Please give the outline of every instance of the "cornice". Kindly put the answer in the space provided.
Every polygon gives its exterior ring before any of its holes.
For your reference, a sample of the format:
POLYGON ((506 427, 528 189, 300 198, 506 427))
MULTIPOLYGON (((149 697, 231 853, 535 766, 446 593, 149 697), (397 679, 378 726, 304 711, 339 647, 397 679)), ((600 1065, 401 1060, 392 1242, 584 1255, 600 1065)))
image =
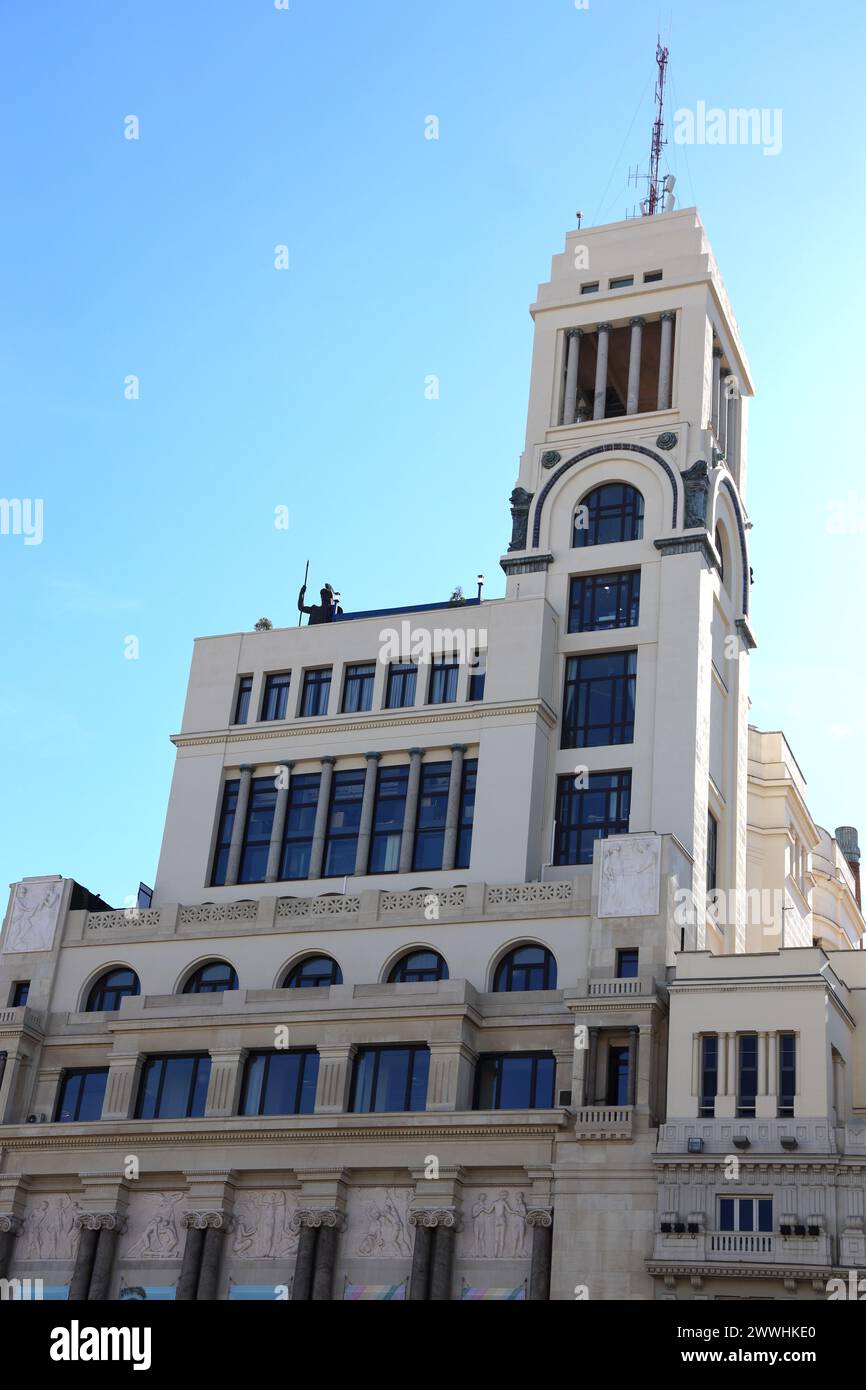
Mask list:
POLYGON ((829 1266, 756 1265, 733 1263, 712 1263, 696 1260, 690 1263, 668 1263, 652 1259, 646 1262, 647 1273, 654 1276, 701 1277, 722 1277, 726 1278, 743 1277, 765 1279, 819 1280, 823 1283, 834 1277, 847 1278, 848 1270, 829 1266))

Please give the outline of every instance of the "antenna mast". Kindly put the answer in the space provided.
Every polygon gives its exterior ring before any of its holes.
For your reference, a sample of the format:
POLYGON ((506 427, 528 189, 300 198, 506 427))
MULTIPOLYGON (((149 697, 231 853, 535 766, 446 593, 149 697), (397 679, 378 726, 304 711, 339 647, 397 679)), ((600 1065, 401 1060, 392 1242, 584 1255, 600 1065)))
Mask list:
POLYGON ((661 207, 663 190, 660 185, 659 169, 662 150, 667 142, 663 135, 664 97, 667 64, 669 57, 669 49, 661 45, 659 37, 657 41, 656 60, 658 71, 655 92, 656 116, 652 136, 648 183, 648 197, 642 209, 645 215, 653 216, 661 207))

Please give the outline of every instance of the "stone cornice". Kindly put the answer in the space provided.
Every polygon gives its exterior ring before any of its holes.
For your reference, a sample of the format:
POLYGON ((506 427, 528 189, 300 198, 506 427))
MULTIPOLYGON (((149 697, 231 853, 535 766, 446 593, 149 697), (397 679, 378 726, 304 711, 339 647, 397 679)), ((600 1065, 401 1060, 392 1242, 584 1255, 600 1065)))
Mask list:
POLYGON ((849 1270, 827 1266, 815 1266, 764 1265, 740 1263, 713 1263, 696 1260, 691 1263, 668 1263, 651 1258, 646 1263, 647 1272, 653 1276, 700 1277, 746 1278, 796 1280, 820 1280, 822 1284, 835 1277, 847 1278, 849 1270))

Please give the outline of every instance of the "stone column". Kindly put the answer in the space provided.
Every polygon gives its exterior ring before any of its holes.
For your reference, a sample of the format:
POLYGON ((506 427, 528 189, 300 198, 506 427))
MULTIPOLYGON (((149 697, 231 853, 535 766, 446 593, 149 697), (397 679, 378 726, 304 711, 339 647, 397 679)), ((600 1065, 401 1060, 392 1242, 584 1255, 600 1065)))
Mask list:
POLYGON ((330 805, 331 791, 335 759, 332 755, 321 758, 321 776, 311 850, 308 879, 316 879, 321 877, 325 842, 330 805))
POLYGON ((143 1060, 142 1054, 109 1056, 109 1070, 101 1116, 101 1120, 126 1120, 130 1118, 135 1107, 139 1076, 143 1060))
POLYGON ((99 1230, 97 1217, 89 1214, 79 1214, 74 1221, 80 1232, 74 1268, 69 1289, 68 1298, 70 1302, 87 1300, 89 1291, 99 1230))
POLYGON ((577 411, 577 385, 581 332, 580 328, 572 328, 566 331, 567 349, 567 360, 563 416, 562 423, 566 425, 575 424, 577 411))
POLYGON ((349 1087, 353 1057, 355 1052, 355 1045, 351 1043, 337 1043, 332 1045, 320 1043, 317 1049, 319 1057, 319 1065, 315 1103, 315 1114, 327 1113, 338 1114, 345 1113, 349 1100, 349 1087))
POLYGON ((399 864, 399 872, 404 873, 411 872, 414 852, 414 842, 420 785, 421 767, 424 749, 413 748, 409 750, 410 760, 399 864))
POLYGON ((451 1299, 453 1273, 454 1247, 458 1217, 452 1209, 428 1210, 423 1215, 424 1224, 433 1227, 432 1254, 430 1268, 429 1297, 431 1301, 447 1301, 451 1299))
POLYGON ((409 1301, 426 1301, 429 1296, 430 1269, 433 1244, 433 1228, 425 1223, 423 1218, 427 1214, 422 1211, 409 1213, 409 1223, 415 1227, 415 1235, 409 1293, 409 1301))
POLYGON ((711 421, 713 432, 718 440, 719 428, 719 402, 721 367, 722 348, 714 347, 712 351, 712 400, 711 421))
POLYGON ((604 419, 605 415, 607 386, 607 375, 609 344, 609 337, 612 325, 608 323, 599 323, 597 327, 597 358, 594 397, 593 420, 604 419))
POLYGON ((627 396, 627 415, 638 414, 642 340, 642 330, 646 320, 640 316, 631 318, 630 323, 631 328, 627 396))
POLYGON ((701 1063, 701 1048, 702 1042, 701 1035, 695 1033, 693 1037, 692 1052, 692 1077, 691 1092, 697 1099, 698 1108, 700 1108, 700 1100, 702 1080, 701 1063))
POLYGON ((6 1278, 11 1264, 16 1239, 21 1229, 22 1223, 20 1218, 12 1214, 2 1214, 0 1218, 0 1278, 6 1278))
POLYGON ((339 1236, 338 1214, 334 1212, 321 1212, 322 1222, 317 1243, 311 1297, 311 1301, 331 1301, 333 1296, 333 1282, 339 1236))
POLYGON ((456 744, 451 746, 452 757, 450 775, 443 849, 442 870, 452 870, 455 864, 458 836, 464 760, 466 745, 456 744))
POLYGON ((738 1069, 737 1046, 737 1036, 734 1032, 727 1035, 728 1055, 727 1080, 727 1094, 736 1097, 738 1089, 738 1069))
POLYGON ((738 390, 729 398, 727 404, 728 410, 726 440, 726 459, 729 469, 738 481, 740 422, 741 401, 738 390))
POLYGON ((281 781, 286 783, 277 788, 276 800, 266 869, 265 882, 270 883, 279 881, 282 853, 282 845, 289 802, 291 772, 294 765, 293 761, 283 760, 279 765, 281 781))
POLYGON ((228 1222, 226 1216, 221 1212, 210 1212, 202 1214, 205 1224, 204 1236, 198 1285, 196 1296, 196 1301, 215 1301, 216 1297, 224 1237, 228 1222))
POLYGON ((459 1111, 471 1108, 471 1099, 474 1064, 477 1060, 476 1054, 458 1038, 429 1041, 430 1060, 426 1110, 430 1112, 459 1111))
POLYGON ((731 374, 725 368, 720 378, 719 411, 719 420, 718 439, 720 452, 726 456, 727 450, 727 430, 729 398, 727 392, 731 374))
POLYGON ((198 1224, 199 1213, 187 1212, 182 1216, 182 1223, 187 1231, 180 1274, 176 1287, 175 1301, 192 1301, 196 1299, 204 1240, 205 1229, 203 1224, 198 1224))
POLYGON ((243 1071, 243 1065, 247 1054, 246 1049, 235 1048, 223 1050, 210 1049, 211 1069, 205 1105, 205 1117, 228 1117, 237 1115, 243 1071))
POLYGON ((115 1213, 106 1213, 93 1218, 98 1224, 98 1235, 90 1282, 89 1292, 87 1296, 90 1301, 106 1301, 109 1297, 117 1240, 125 1224, 125 1218, 115 1213))
POLYGON ((757 1043, 757 1096, 763 1097, 767 1095, 768 1088, 767 1081, 767 1070, 768 1036, 766 1032, 759 1032, 757 1043))
POLYGON ((360 817, 354 873, 356 877, 367 874, 375 802, 378 763, 382 754, 376 752, 369 752, 364 755, 367 761, 360 817))
POLYGON ((727 1034, 719 1032, 717 1036, 717 1097, 727 1093, 727 1034))
POLYGON ((778 1094, 778 1033, 770 1032, 767 1039, 768 1045, 768 1079, 767 1094, 773 1103, 773 1113, 775 1113, 775 1105, 778 1094))
POLYGON ((299 1239, 292 1288, 292 1301, 309 1301, 311 1294, 316 1248, 319 1228, 299 1222, 299 1239))
POLYGON ((638 1048, 639 1027, 633 1026, 628 1029, 629 1037, 629 1064, 627 1098, 627 1103, 630 1107, 636 1104, 637 1087, 638 1048))
POLYGON ((675 319, 675 312, 665 312, 660 315, 661 329, 659 371, 657 406, 659 410, 669 409, 671 398, 672 350, 673 326, 675 319))
POLYGON ((589 1031, 589 1045, 584 1078, 584 1105, 591 1106, 596 1103, 596 1085, 599 1030, 598 1026, 590 1026, 589 1031))
POLYGON ((240 770, 240 780, 225 877, 225 886, 232 886, 237 884, 241 861, 241 857, 251 788, 251 782, 254 769, 253 765, 241 765, 240 770))
POLYGON ((334 1273, 339 1235, 343 1222, 342 1214, 334 1209, 305 1209, 296 1211, 292 1219, 292 1226, 300 1235, 291 1300, 310 1301, 328 1301, 332 1299, 334 1273))
POLYGON ((551 1210, 546 1208, 537 1208, 527 1211, 526 1222, 532 1232, 531 1260, 528 1297, 529 1301, 549 1301, 550 1293, 553 1218, 551 1210))

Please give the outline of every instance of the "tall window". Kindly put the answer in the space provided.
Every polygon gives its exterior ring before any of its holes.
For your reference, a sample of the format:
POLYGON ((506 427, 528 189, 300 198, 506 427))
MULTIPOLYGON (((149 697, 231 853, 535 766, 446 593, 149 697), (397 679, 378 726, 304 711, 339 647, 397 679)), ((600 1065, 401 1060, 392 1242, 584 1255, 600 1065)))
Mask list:
POLYGON ((92 986, 87 999, 85 1012, 117 1011, 120 1007, 122 999, 132 996, 138 996, 140 992, 140 985, 138 977, 130 968, 116 968, 104 973, 92 986))
POLYGON ((620 979, 627 978, 637 978, 639 973, 639 953, 638 948, 619 949, 616 954, 616 977, 620 979))
POLYGON ((143 1066, 135 1118, 146 1119, 200 1117, 204 1115, 211 1065, 210 1057, 203 1054, 147 1057, 143 1066))
POLYGON ((189 978, 184 986, 183 993, 207 994, 238 990, 238 980, 235 970, 225 961, 211 961, 199 967, 189 978))
POLYGON ((279 673, 270 673, 266 676, 262 710, 262 721, 284 720, 287 716, 290 681, 290 671, 279 673))
POLYGON ((239 874, 239 883, 252 883, 263 882, 265 878, 273 820, 277 794, 274 776, 252 780, 246 824, 244 830, 243 844, 239 874))
POLYGON ((509 1053, 505 1054, 482 1056, 479 1060, 476 1084, 476 1109, 487 1110, 522 1109, 553 1109, 556 1065, 554 1055, 547 1053, 509 1053))
POLYGON ((386 698, 386 708, 414 707, 416 694, 417 665, 411 661, 398 663, 391 663, 389 669, 386 698))
POLYGON ((244 1115, 277 1115, 310 1114, 314 1113, 319 1060, 316 1050, 292 1051, 271 1050, 251 1053, 246 1062, 240 1111, 244 1115))
POLYGON ((398 872, 408 781, 408 768, 403 765, 392 767, 379 767, 368 868, 368 874, 398 872))
POLYGON ((375 662, 359 664, 351 664, 346 667, 344 682, 342 712, 352 713, 372 710, 373 689, 375 673, 375 662))
POLYGON ((718 833, 718 822, 713 814, 709 811, 707 826, 707 863, 706 870, 707 882, 706 886, 708 895, 717 888, 718 833))
POLYGON ((443 853, 446 816, 451 767, 450 761, 422 764, 415 837, 413 868, 417 870, 441 868, 443 853))
POLYGON ((239 679, 233 723, 237 725, 246 724, 248 720, 253 680, 252 675, 243 675, 239 679))
POLYGON ((359 826, 365 779, 364 769, 336 772, 333 778, 326 838, 323 877, 336 877, 354 874, 359 826))
POLYGON ((291 970, 284 981, 283 988, 319 988, 342 984, 343 978, 339 965, 333 958, 325 956, 308 956, 296 964, 291 970))
POLYGON ((557 967, 555 959, 549 950, 539 945, 531 944, 515 948, 500 961, 495 973, 493 985, 494 992, 503 992, 551 990, 557 987, 557 967))
POLYGON ((426 1045, 414 1045, 407 1047, 377 1047, 360 1049, 355 1059, 350 1110, 355 1113, 370 1113, 420 1111, 426 1109, 430 1051, 426 1045))
POLYGON ((794 1117, 794 1110, 796 1087, 796 1036, 792 1033, 782 1033, 778 1038, 779 1079, 778 1102, 779 1117, 794 1117))
POLYGON ((225 782, 215 849, 213 870, 211 882, 215 887, 224 884, 238 798, 239 779, 225 782))
POLYGON ((70 1070, 63 1073, 54 1119, 58 1122, 97 1121, 101 1116, 108 1075, 108 1068, 70 1070))
POLYGON ((586 786, 572 775, 559 777, 554 835, 554 864, 559 865, 591 864, 594 840, 612 835, 628 833, 631 789, 631 771, 591 773, 586 776, 586 786))
POLYGON ((457 698, 458 662, 456 656, 439 654, 433 656, 431 663, 428 704, 442 704, 455 702, 457 698))
POLYGON ((630 1059, 630 1050, 627 1045, 608 1046, 607 1068, 606 1104, 610 1106, 622 1106, 628 1104, 628 1086, 630 1059))
POLYGON ((577 509, 574 522, 573 545, 578 548, 595 545, 637 540, 643 537, 644 500, 640 492, 627 484, 610 483, 599 486, 588 494, 577 509))
POLYGON ((467 697, 468 701, 478 701, 483 699, 485 689, 487 656, 486 651, 476 651, 470 664, 468 691, 467 697))
POLYGON ((388 976, 388 983, 426 983, 449 979, 448 967, 443 957, 436 952, 420 950, 408 953, 395 964, 388 976))
POLYGON ((329 705, 332 667, 306 670, 304 674, 301 703, 300 716, 305 717, 323 716, 327 714, 329 705))
POLYGON ((464 760, 459 820, 457 850, 454 867, 467 868, 470 862, 472 834, 473 829, 477 776, 477 759, 464 760))
POLYGON ((773 1229, 772 1198, 742 1197, 721 1197, 719 1201, 719 1231, 724 1232, 752 1232, 771 1233, 773 1229))
POLYGON ((632 570, 609 574, 581 575, 571 578, 569 598, 568 632, 601 631, 636 626, 639 620, 640 582, 641 570, 632 570))
POLYGON ((701 1040, 701 1073, 700 1116, 704 1118, 713 1118, 715 1113, 715 1104, 718 1087, 718 1059, 719 1040, 717 1035, 704 1035, 701 1040))
POLYGON ((748 1034, 739 1037, 737 1115, 741 1117, 755 1117, 756 1104, 758 1073, 758 1035, 748 1034))
POLYGON ((11 986, 9 1007, 22 1007, 26 1005, 29 999, 30 981, 15 981, 11 986))
POLYGON ((561 747, 566 748, 607 746, 633 742, 634 735, 635 698, 637 653, 633 651, 599 653, 570 657, 566 663, 561 747))
POLYGON ((320 783, 320 773, 291 775, 280 871, 281 881, 304 879, 308 876, 320 783))

